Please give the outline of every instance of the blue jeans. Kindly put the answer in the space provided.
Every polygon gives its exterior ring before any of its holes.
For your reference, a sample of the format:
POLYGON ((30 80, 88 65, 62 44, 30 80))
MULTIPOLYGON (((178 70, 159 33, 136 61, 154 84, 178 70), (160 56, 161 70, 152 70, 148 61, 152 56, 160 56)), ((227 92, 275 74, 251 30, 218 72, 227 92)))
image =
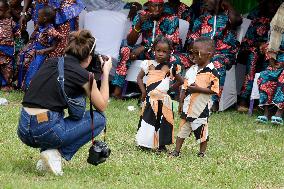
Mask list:
MULTIPOLYGON (((49 111, 45 114, 33 115, 29 115, 23 108, 21 112, 21 116, 19 121, 18 130, 18 135, 22 142, 29 146, 36 148, 40 148, 42 152, 47 149, 58 149, 64 159, 71 160, 73 156, 82 146, 90 141, 92 137, 91 120, 90 112, 86 110, 84 117, 80 120, 73 120, 69 118, 64 118, 64 112, 57 112, 49 111)), ((106 119, 104 115, 100 112, 94 111, 94 137, 100 134, 104 128, 106 124, 106 119)))

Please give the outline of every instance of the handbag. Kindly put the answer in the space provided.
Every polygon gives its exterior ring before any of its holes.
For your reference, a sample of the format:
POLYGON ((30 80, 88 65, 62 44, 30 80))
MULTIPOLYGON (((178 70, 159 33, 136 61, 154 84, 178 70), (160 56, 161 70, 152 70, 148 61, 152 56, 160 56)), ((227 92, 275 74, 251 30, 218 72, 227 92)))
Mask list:
POLYGON ((69 117, 74 120, 78 120, 82 119, 85 113, 86 105, 86 99, 84 95, 80 95, 74 98, 69 98, 65 92, 64 87, 64 57, 59 57, 58 60, 58 69, 59 75, 57 79, 60 85, 62 92, 67 104, 68 109, 69 117))

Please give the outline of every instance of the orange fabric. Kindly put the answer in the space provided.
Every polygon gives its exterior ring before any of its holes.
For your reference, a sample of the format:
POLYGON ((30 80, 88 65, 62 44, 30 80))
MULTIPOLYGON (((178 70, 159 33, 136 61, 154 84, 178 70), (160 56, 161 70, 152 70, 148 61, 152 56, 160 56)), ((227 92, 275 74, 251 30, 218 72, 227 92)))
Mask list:
POLYGON ((149 70, 148 74, 147 85, 148 86, 152 84, 160 81, 164 79, 166 74, 164 71, 158 70, 149 70))

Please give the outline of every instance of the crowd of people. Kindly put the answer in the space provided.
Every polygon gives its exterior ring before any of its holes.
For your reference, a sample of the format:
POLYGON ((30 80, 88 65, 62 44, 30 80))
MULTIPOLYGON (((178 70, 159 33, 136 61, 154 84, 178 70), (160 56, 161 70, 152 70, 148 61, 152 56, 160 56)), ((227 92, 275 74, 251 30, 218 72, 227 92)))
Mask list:
POLYGON ((115 74, 111 82, 114 87, 113 98, 122 99, 122 91, 129 66, 135 60, 143 60, 137 79, 137 83, 141 91, 142 111, 136 136, 137 145, 143 148, 156 149, 160 152, 167 151, 166 145, 174 144, 174 123, 171 97, 168 92, 175 90, 179 95, 180 130, 177 137, 175 150, 170 153, 171 157, 179 156, 184 139, 193 133, 200 146, 199 156, 204 157, 209 138, 208 127, 209 113, 219 111, 219 104, 226 78, 226 71, 236 64, 246 64, 245 78, 238 103, 238 111, 246 112, 253 85, 255 74, 260 71, 258 82, 260 95, 259 106, 264 109, 264 115, 256 117, 258 122, 283 125, 284 91, 284 74, 283 70, 284 54, 284 5, 282 0, 258 0, 258 6, 249 13, 247 17, 251 22, 242 42, 237 41, 237 29, 242 23, 242 17, 227 0, 193 0, 191 7, 177 0, 149 0, 143 5, 137 2, 128 3, 118 0, 85 1, 81 0, 25 0, 22 7, 22 0, 0 0, 0 84, 2 92, 17 89, 25 91, 18 131, 19 138, 29 146, 41 149, 41 158, 37 166, 48 168, 58 175, 62 175, 61 157, 69 161, 79 148, 92 139, 92 129, 85 126, 91 124, 93 116, 97 127, 93 136, 97 135, 104 129, 106 118, 102 112, 106 109, 109 97, 109 74, 112 64, 111 57, 100 57, 103 73, 100 90, 95 81, 90 83, 90 73, 85 69, 91 64, 96 44, 96 40, 89 31, 79 29, 78 19, 81 12, 87 5, 87 10, 107 9, 117 11, 125 8, 130 9, 128 18, 133 22, 126 39, 122 41, 118 63, 115 74), (68 97, 74 98, 82 95, 90 98, 97 111, 85 113, 78 121, 70 117, 64 118, 64 110, 69 106, 68 97), (179 18, 190 23, 185 44, 181 41, 179 33, 179 18), (63 87, 58 82, 59 63, 58 58, 63 56, 65 62, 64 69, 65 73, 63 87), (34 31, 30 37, 26 31, 27 23, 31 18, 34 22, 34 31), (145 86, 143 82, 144 75, 148 78, 145 86), (271 115, 272 109, 276 109, 275 114, 271 115), (137 43, 140 36, 143 41, 137 43))

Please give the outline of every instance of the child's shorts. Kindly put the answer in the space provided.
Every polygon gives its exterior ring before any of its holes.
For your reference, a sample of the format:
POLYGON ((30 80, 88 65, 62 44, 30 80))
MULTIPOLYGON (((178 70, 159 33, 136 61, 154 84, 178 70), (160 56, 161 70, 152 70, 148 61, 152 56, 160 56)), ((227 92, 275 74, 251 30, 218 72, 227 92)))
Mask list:
POLYGON ((198 143, 201 143, 209 140, 208 129, 208 124, 199 124, 188 122, 187 122, 182 126, 181 126, 180 130, 177 136, 180 138, 185 138, 189 137, 192 132, 193 132, 198 143))

